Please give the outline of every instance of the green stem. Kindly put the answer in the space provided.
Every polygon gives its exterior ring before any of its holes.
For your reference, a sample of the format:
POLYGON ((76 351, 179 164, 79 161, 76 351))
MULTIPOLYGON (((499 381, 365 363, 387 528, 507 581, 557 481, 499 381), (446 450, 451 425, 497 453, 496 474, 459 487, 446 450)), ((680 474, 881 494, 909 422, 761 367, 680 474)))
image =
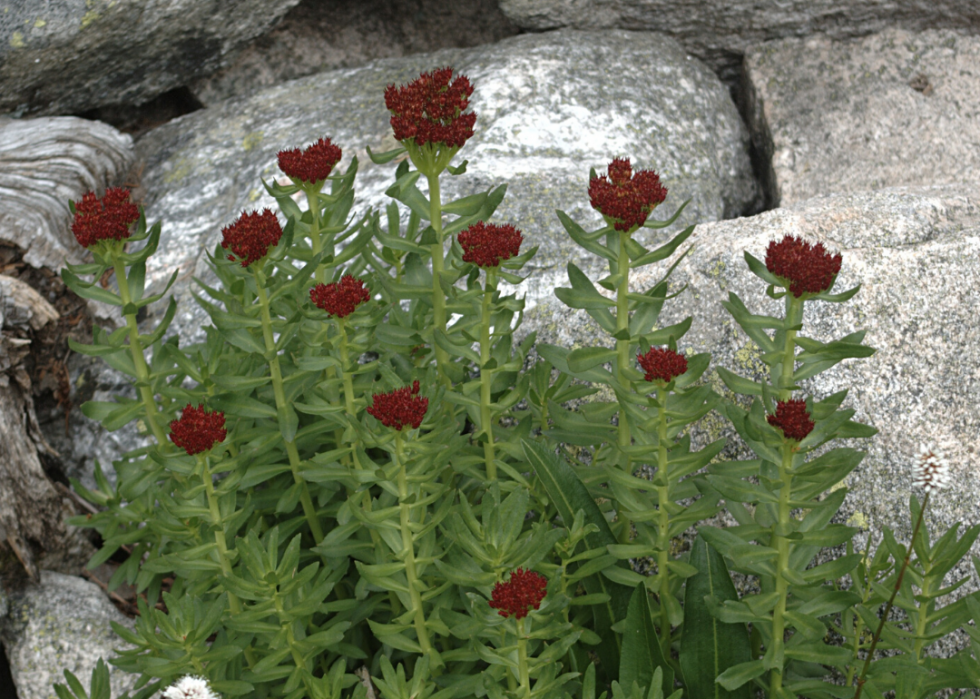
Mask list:
MULTIPOLYGON (((271 374, 275 399, 278 413, 282 413, 287 407, 278 355, 275 347, 268 298, 264 286, 265 279, 260 262, 253 267, 259 300, 264 341, 271 374)), ((324 535, 318 520, 307 485, 300 475, 300 460, 294 440, 284 440, 291 470, 294 478, 294 482, 301 485, 300 500, 316 544, 322 541, 324 535)))
POLYGON ((404 558, 406 577, 414 614, 414 623, 419 643, 425 656, 431 656, 432 647, 425 621, 424 610, 418 586, 418 579, 415 565, 414 544, 412 537, 410 515, 411 506, 407 501, 409 497, 407 470, 403 449, 403 439, 400 429, 395 436, 396 451, 395 455, 398 472, 398 483, 401 533, 402 537, 402 554, 404 558))
MULTIPOLYGON (((626 245, 630 232, 619 232, 619 251, 617 269, 620 279, 617 291, 617 333, 629 330, 629 309, 628 302, 630 264, 626 245)), ((616 348, 617 352, 616 373, 617 382, 625 390, 629 385, 625 372, 630 365, 630 340, 617 339, 616 348)), ((618 417, 618 443, 621 448, 630 446, 632 441, 629 420, 625 403, 621 402, 618 417)), ((620 544, 629 544, 632 528, 628 511, 621 507, 616 514, 621 522, 619 537, 620 544)), ((632 475, 632 461, 630 456, 623 452, 622 461, 624 470, 628 475, 632 475)))
POLYGON ((530 699, 531 694, 527 652, 527 641, 525 624, 526 618, 517 619, 518 639, 518 658, 520 681, 523 699, 530 699))
POLYGON ((495 278, 496 269, 486 269, 486 282, 482 306, 482 314, 480 344, 481 368, 481 428, 486 439, 484 443, 484 451, 486 470, 488 481, 493 481, 497 479, 497 474, 491 414, 491 391, 493 370, 486 366, 490 359, 491 346, 490 327, 492 311, 491 304, 496 287, 495 278))
MULTIPOLYGON (((354 394, 352 374, 347 370, 350 362, 345 318, 338 318, 340 345, 341 373, 343 381, 345 408, 349 419, 352 423, 356 421, 356 409, 354 403, 354 394)), ((379 563, 387 563, 387 558, 386 552, 379 534, 374 528, 368 529, 379 563)), ((372 512, 372 501, 370 488, 364 490, 360 500, 365 512, 372 512)), ((355 433, 351 452, 352 462, 356 470, 363 470, 356 451, 359 443, 355 433)), ((400 611, 400 604, 396 594, 392 591, 388 591, 393 614, 400 611)), ((357 494, 349 491, 348 496, 352 501, 352 506, 357 506, 357 494)))
POLYGON ((671 625, 668 612, 667 601, 670 591, 669 566, 668 568, 670 542, 669 529, 669 513, 667 504, 670 500, 670 491, 668 475, 667 424, 667 395, 665 389, 657 387, 658 416, 658 480, 662 483, 658 487, 658 583, 661 613, 661 643, 664 657, 670 657, 671 633, 671 625))
MULTIPOLYGON (((164 431, 158 421, 158 408, 150 384, 149 371, 145 359, 139 337, 139 331, 135 313, 124 313, 129 331, 128 335, 131 353, 137 376, 138 391, 144 406, 148 426, 159 445, 165 449, 169 449, 169 442, 164 431)), ((123 262, 117 258, 112 261, 121 299, 124 308, 132 303, 125 266, 123 262)))
MULTIPOLYGON (((855 619, 854 624, 854 628, 855 632, 854 637, 853 662, 849 664, 847 669, 845 686, 851 686, 854 677, 855 667, 854 663, 858 661, 863 629, 863 620, 860 615, 854 614, 855 619)), ((869 531, 868 539, 865 547, 863 565, 867 571, 867 567, 871 543, 871 532, 869 531)), ((867 603, 871 593, 871 587, 869 583, 868 585, 862 588, 862 605, 867 603)), ((858 581, 854 581, 856 586, 858 581)))
MULTIPOLYGON (((792 395, 793 375, 795 367, 795 338, 798 331, 787 329, 785 339, 779 384, 778 388, 779 400, 786 401, 790 399, 792 395)), ((787 291, 786 300, 786 323, 788 327, 798 325, 802 322, 803 310, 803 302, 787 291)))
MULTIPOLYGON (((208 502, 210 518, 214 529, 214 535, 218 550, 220 564, 223 575, 229 578, 233 576, 217 497, 215 496, 213 482, 209 469, 207 456, 203 453, 197 453, 197 460, 202 470, 202 477, 208 502)), ((239 598, 233 592, 228 591, 229 606, 232 614, 237 615, 241 613, 242 607, 239 598)), ((250 668, 254 666, 256 662, 253 648, 249 645, 244 652, 247 661, 250 668)))
POLYGON ((860 699, 868 670, 873 657, 885 623, 892 609, 895 598, 900 590, 905 572, 909 565, 914 543, 922 523, 929 497, 929 493, 927 492, 922 504, 912 536, 906 551, 905 557, 893 590, 872 640, 871 646, 868 652, 860 675, 857 681, 854 699, 860 699))
MULTIPOLYGON (((446 305, 445 296, 441 286, 441 274, 444 270, 444 244, 442 228, 442 213, 439 177, 438 173, 426 174, 429 188, 430 210, 430 222, 436 237, 436 242, 431 245, 431 251, 433 282, 432 300, 433 304, 433 322, 435 331, 446 332, 446 305)), ((441 378, 448 388, 451 384, 446 368, 450 360, 447 352, 434 341, 433 346, 441 378)))
MULTIPOLYGON (((312 251, 315 255, 320 254, 323 250, 323 241, 321 237, 320 226, 320 212, 318 192, 311 189, 305 189, 309 209, 311 213, 312 221, 310 230, 312 251)), ((326 277, 326 265, 321 262, 317 267, 315 274, 316 281, 320 283, 325 283, 326 277)), ((332 248, 329 252, 331 256, 333 252, 332 248)))
MULTIPOLYGON (((788 584, 784 576, 789 564, 789 539, 780 532, 788 532, 790 517, 790 503, 792 484, 792 476, 790 472, 794 453, 792 444, 785 444, 782 448, 782 459, 779 469, 780 480, 784 484, 780 490, 777 528, 773 534, 777 552, 776 585, 777 603, 773 613, 771 643, 776 657, 782 654, 783 640, 785 629, 785 616, 788 593, 788 584)), ((782 687, 783 673, 781 665, 771 671, 770 684, 770 697, 777 698, 782 687)))
MULTIPOLYGON (((286 630, 287 641, 294 664, 298 668, 305 668, 305 660, 297 644, 293 628, 294 624, 288 618, 282 603, 282 599, 277 590, 274 594, 274 601, 277 613, 281 623, 286 630)), ((303 673, 303 681, 308 696, 313 697, 313 691, 308 680, 309 673, 303 673)))

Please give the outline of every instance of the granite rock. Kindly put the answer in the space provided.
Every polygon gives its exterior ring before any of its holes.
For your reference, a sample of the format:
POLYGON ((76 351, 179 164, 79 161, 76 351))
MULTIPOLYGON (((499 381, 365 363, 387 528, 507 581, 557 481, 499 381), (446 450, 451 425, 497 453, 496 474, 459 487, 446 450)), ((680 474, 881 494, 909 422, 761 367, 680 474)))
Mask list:
POLYGON ((0 11, 0 113, 31 114, 56 114, 77 113, 107 105, 142 103, 162 93, 219 69, 226 53, 266 31, 300 0, 165 0, 149 3, 138 0, 54 0, 40 4, 34 0, 8 0, 0 11))
POLYGON ((415 53, 426 53, 445 48, 463 48, 496 42, 519 31, 500 10, 496 0, 471 0, 465 3, 449 0, 304 0, 287 13, 279 25, 228 57, 228 67, 190 83, 189 89, 202 104, 211 105, 225 98, 247 94, 278 83, 323 71, 358 66, 377 58, 393 58, 415 53))
POLYGON ((770 42, 753 48, 746 55, 747 77, 755 91, 752 122, 768 134, 767 142, 779 201, 786 205, 822 195, 888 187, 969 182, 980 188, 980 47, 980 38, 947 30, 916 33, 891 28, 879 34, 841 42, 824 36, 770 42))
POLYGON ((980 7, 971 0, 938 0, 926 3, 889 0, 767 0, 762 2, 746 0, 699 0, 695 2, 679 2, 667 0, 500 0, 500 8, 509 19, 522 28, 537 31, 566 27, 581 28, 619 28, 661 32, 674 37, 690 52, 718 69, 733 67, 749 48, 766 41, 821 33, 835 39, 863 36, 893 26, 914 30, 933 28, 970 28, 975 32, 980 25, 980 7))
MULTIPOLYGON (((980 384, 980 331, 973 312, 980 301, 980 190, 974 186, 952 185, 940 187, 900 188, 818 198, 751 217, 701 224, 680 250, 695 246, 670 277, 669 293, 683 292, 663 306, 660 328, 693 317, 691 330, 677 344, 681 352, 711 352, 713 361, 705 379, 727 400, 735 399, 716 374, 719 366, 757 381, 769 375, 759 350, 720 304, 734 291, 754 314, 784 315, 783 303, 765 296, 766 285, 749 271, 742 252, 764 261, 767 243, 794 234, 843 254, 843 264, 834 291, 843 291, 861 283, 859 294, 846 303, 807 302, 802 334, 826 343, 863 328, 868 333, 863 342, 878 350, 871 358, 847 360, 800 385, 818 400, 843 389, 850 390, 843 407, 856 409, 855 420, 875 426, 880 433, 868 440, 850 440, 844 445, 868 451, 865 459, 844 483, 850 488, 841 520, 877 533, 886 525, 907 541, 911 528, 907 506, 912 489, 911 466, 920 442, 932 442, 949 456, 954 487, 931 502, 928 519, 934 532, 944 530, 956 522, 980 522, 980 470, 976 469, 980 447, 980 419, 975 406, 980 384)), ((538 331, 538 341, 573 347, 613 344, 583 311, 571 311, 554 299, 543 299, 526 315, 522 331, 538 331)), ((730 440, 722 459, 752 458, 726 419, 711 412, 692 431, 694 443, 702 445, 723 435, 730 440)), ((630 288, 643 291, 658 283, 675 257, 637 272, 630 288)), ((555 280, 557 286, 569 286, 565 280, 555 280)))
POLYGON ((182 272, 176 291, 181 302, 175 325, 189 338, 205 318, 189 296, 191 276, 206 274, 204 249, 213 250, 223 227, 234 221, 242 210, 274 205, 259 182, 280 176, 275 153, 328 136, 344 148, 343 168, 355 153, 360 161, 356 208, 387 204, 383 191, 392 183, 394 164, 374 166, 366 156, 365 146, 383 150, 395 146, 382 94, 386 84, 407 82, 423 71, 450 64, 475 84, 471 105, 477 116, 476 133, 457 158, 471 161, 466 174, 444 183, 444 201, 507 182, 508 194, 494 219, 513 222, 524 230, 530 242, 541 246, 535 264, 550 269, 575 252, 553 212, 561 207, 580 219, 598 222, 600 217, 590 208, 586 191, 590 165, 601 171, 615 156, 630 156, 635 166, 656 169, 669 189, 672 205, 692 198, 682 220, 692 222, 736 216, 755 205, 759 193, 746 152, 747 132, 721 82, 703 65, 666 37, 617 31, 585 32, 569 31, 517 36, 492 45, 373 62, 362 68, 338 70, 294 81, 182 117, 145 135, 136 146, 145 164, 143 179, 148 220, 162 220, 164 234, 158 251, 148 264, 148 278, 157 285, 176 268, 182 272), (639 75, 647 76, 642 90, 636 88, 639 75))
MULTIPOLYGON (((65 683, 64 670, 71 671, 88 691, 92 672, 100 657, 106 661, 115 656, 114 649, 126 646, 110 627, 111 620, 133 630, 134 623, 117 610, 98 586, 81 578, 43 570, 40 583, 18 591, 7 590, 8 613, 0 619, 0 633, 19 699, 58 699, 52 684, 65 683)), ((140 675, 113 670, 110 665, 112 697, 117 697, 133 688, 140 675)))

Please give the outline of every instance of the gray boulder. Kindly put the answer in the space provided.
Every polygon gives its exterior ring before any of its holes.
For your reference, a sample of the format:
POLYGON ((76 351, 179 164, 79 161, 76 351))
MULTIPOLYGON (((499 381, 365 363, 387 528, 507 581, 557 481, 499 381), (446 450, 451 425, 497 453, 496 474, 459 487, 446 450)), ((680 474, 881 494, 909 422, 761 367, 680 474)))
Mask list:
POLYGON ((980 186, 980 49, 980 38, 946 30, 915 33, 891 28, 879 34, 842 42, 823 36, 770 42, 750 49, 746 57, 748 78, 756 93, 752 118, 756 131, 765 132, 776 188, 784 206, 820 195, 897 186, 972 182, 980 186))
POLYGON ((204 249, 213 250, 222 227, 234 221, 242 210, 275 205, 260 183, 279 176, 275 153, 329 136, 344 149, 343 167, 355 153, 361 165, 357 183, 358 210, 388 203, 383 191, 393 182, 394 164, 374 166, 366 156, 365 145, 383 151, 395 145, 383 96, 385 85, 413 80, 420 72, 447 65, 468 76, 476 87, 470 104, 477 115, 476 133, 457 158, 471 161, 467 173, 444 184, 444 201, 507 182, 508 194, 494 219, 515 222, 540 249, 535 264, 545 270, 561 266, 576 251, 553 214, 556 207, 593 222, 601 220, 588 204, 587 184, 590 165, 602 171, 614 156, 630 156, 635 166, 659 171, 674 205, 692 198, 683 221, 708 221, 739 215, 755 205, 759 193, 746 152, 747 133, 723 85, 702 63, 689 56, 672 40, 656 34, 569 31, 517 36, 492 45, 374 62, 362 68, 340 70, 304 78, 188 115, 149 133, 138 142, 138 154, 146 163, 143 178, 149 220, 162 220, 164 233, 159 250, 149 261, 148 278, 158 285, 175 269, 182 271, 177 293, 181 303, 175 325, 188 338, 198 331, 205 317, 189 296, 191 276, 206 274, 204 249))
MULTIPOLYGON (((980 332, 974 310, 980 302, 980 190, 976 186, 954 185, 941 187, 899 188, 817 198, 750 217, 699 225, 680 250, 695 246, 672 274, 669 294, 689 287, 664 305, 661 328, 692 316, 692 328, 677 344, 681 352, 712 352, 712 364, 705 377, 725 399, 735 399, 716 374, 719 366, 756 380, 769 376, 760 351, 720 304, 734 291, 753 313, 784 316, 784 305, 765 296, 766 284, 750 272, 743 258, 743 250, 764 261, 767 243, 794 234, 843 254, 843 264, 834 291, 843 291, 861 283, 860 292, 847 303, 808 302, 802 333, 825 343, 861 329, 868 330, 864 342, 878 350, 870 359, 850 359, 801 384, 805 391, 818 399, 848 388, 844 405, 857 411, 854 419, 878 428, 876 437, 829 446, 851 446, 869 453, 844 484, 851 489, 844 505, 844 519, 880 536, 881 526, 889 526, 906 541, 911 532, 907 506, 912 487, 911 465, 921 442, 933 442, 950 458, 953 488, 930 501, 928 521, 933 531, 944 530, 956 522, 980 522, 980 478, 976 460, 980 447, 980 416, 975 407, 980 386, 980 332)), ((540 341, 571 347, 613 344, 583 311, 571 311, 555 300, 542 301, 525 317, 524 331, 537 330, 540 341)), ((751 458, 727 420, 711 412, 693 430, 693 441, 701 445, 725 435, 729 440, 723 460, 751 458)), ((660 280, 674 257, 635 273, 633 291, 647 290, 660 280)), ((866 534, 854 543, 863 548, 866 534)))
POLYGON ((40 3, 33 0, 10 0, 0 12, 0 113, 33 114, 55 114, 76 113, 107 105, 143 103, 160 94, 221 68, 223 57, 235 47, 269 30, 298 0, 204 0, 197 2, 166 1, 149 3, 138 0, 62 0, 40 3))
MULTIPOLYGON (((58 699, 53 687, 55 683, 65 684, 64 669, 72 672, 88 692, 92 671, 101 657, 107 662, 116 655, 114 649, 127 647, 110 627, 111 620, 133 630, 134 622, 119 612, 98 586, 81 578, 43 570, 40 585, 32 585, 20 591, 7 591, 7 614, 0 618, 0 639, 3 643, 19 699, 58 699)), ((140 675, 123 672, 110 666, 112 697, 117 697, 133 688, 140 675)))
POLYGON ((291 10, 278 26, 228 57, 227 67, 190 83, 189 89, 202 104, 210 106, 224 99, 250 93, 289 80, 324 71, 358 66, 378 58, 391 58, 449 48, 465 48, 498 41, 519 32, 500 10, 496 0, 352 0, 330 3, 306 0, 291 10))
POLYGON ((980 24, 980 7, 972 0, 939 0, 927 3, 885 2, 878 0, 766 0, 762 2, 747 0, 705 0, 681 3, 664 0, 500 0, 500 7, 508 18, 522 28, 538 31, 562 27, 587 28, 616 28, 662 32, 675 38, 690 52, 718 69, 737 65, 746 50, 762 42, 789 37, 800 37, 820 33, 835 39, 863 36, 894 25, 913 30, 932 28, 971 28, 974 32, 980 24))

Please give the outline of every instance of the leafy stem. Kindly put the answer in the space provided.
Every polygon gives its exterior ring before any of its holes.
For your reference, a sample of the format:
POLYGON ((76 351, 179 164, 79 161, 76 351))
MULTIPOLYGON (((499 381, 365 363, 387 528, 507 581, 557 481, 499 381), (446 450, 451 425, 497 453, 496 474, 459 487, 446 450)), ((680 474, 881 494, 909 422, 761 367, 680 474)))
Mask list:
MULTIPOLYGON (((217 546, 222 574, 228 578, 232 578, 232 568, 230 562, 218 500, 215 494, 212 478, 209 468, 207 455, 201 452, 196 455, 198 466, 202 472, 202 477, 208 502, 209 512, 214 531, 214 535, 217 546)), ((241 614, 242 608, 241 603, 237 595, 227 590, 230 610, 233 615, 241 614)), ((250 668, 254 666, 257 661, 253 648, 250 644, 245 650, 244 654, 250 668)))
POLYGON ((519 618, 517 622, 518 640, 517 638, 518 650, 518 661, 520 680, 521 693, 524 699, 529 699, 531 695, 527 650, 526 618, 519 618))
POLYGON ((404 446, 402 434, 400 430, 395 433, 395 458, 397 470, 402 548, 402 556, 404 560, 406 577, 414 615, 414 625, 424 656, 431 657, 433 648, 428 633, 418 582, 410 516, 411 505, 408 501, 409 497, 407 467, 404 452, 404 446))
MULTIPOLYGON (((311 214, 312 219, 310 232, 312 251, 315 255, 319 255, 323 249, 323 241, 321 237, 320 226, 320 212, 318 191, 311 188, 304 188, 308 203, 308 207, 311 214)), ((325 283, 326 279, 326 266, 321 263, 317 267, 315 274, 316 281, 320 283, 325 283)), ((328 252, 332 259, 333 249, 328 252)))
POLYGON ((784 534, 788 532, 790 524, 790 502, 792 486, 792 476, 791 471, 794 452, 794 446, 786 442, 782 448, 782 458, 779 470, 782 487, 779 492, 778 521, 773 535, 777 552, 776 577, 777 604, 773 612, 771 639, 773 662, 777 664, 772 670, 770 681, 770 697, 779 697, 782 686, 783 674, 782 661, 785 624, 784 616, 786 611, 788 592, 788 583, 784 575, 789 566, 789 540, 784 534))
POLYGON ((481 386, 480 404, 481 414, 481 428, 485 438, 484 445, 484 455, 488 481, 494 481, 497 477, 491 413, 491 390, 493 369, 487 366, 490 360, 491 343, 490 328, 492 310, 491 305, 492 299, 496 289, 496 276, 494 268, 487 268, 486 273, 486 282, 483 296, 480 343, 480 358, 481 366, 480 370, 481 386))
MULTIPOLYGON (((436 240, 431 246, 433 285, 432 299, 433 307, 433 320, 435 332, 446 332, 446 300, 441 284, 441 277, 444 270, 444 244, 442 226, 442 214, 439 175, 438 171, 431 171, 426 173, 429 189, 430 221, 436 240)), ((433 346, 440 376, 447 387, 452 384, 446 369, 450 360, 447 352, 434 341, 433 346)))
POLYGON ((115 256, 113 262, 115 275, 118 283, 120 298, 123 304, 124 313, 129 331, 128 335, 131 353, 137 377, 139 393, 145 409, 148 426, 160 446, 164 449, 169 449, 169 442, 158 420, 158 409, 150 384, 149 370, 145 359, 139 337, 139 332, 135 311, 131 313, 124 312, 126 308, 131 306, 132 301, 124 262, 115 256))
MULTIPOLYGON (((274 395, 278 414, 282 415, 287 407, 280 365, 273 335, 268 296, 265 289, 265 276, 262 269, 262 260, 252 267, 255 277, 260 308, 263 336, 272 379, 274 395)), ((300 475, 300 459, 294 440, 287 440, 283 437, 294 482, 301 485, 300 501, 315 540, 319 546, 324 535, 318 520, 307 485, 300 475)))
POLYGON ((853 699, 860 699, 866 679, 867 674, 885 623, 890 613, 897 595, 901 587, 905 572, 909 565, 914 544, 921 526, 929 498, 929 493, 927 492, 922 504, 910 541, 907 548, 902 567, 899 571, 894 588, 881 617, 870 646, 860 675, 856 683, 856 690, 853 699))
POLYGON ((670 657, 671 631, 667 599, 670 594, 669 561, 670 538, 669 534, 670 518, 667 504, 670 500, 668 473, 667 424, 667 390, 658 386, 657 391, 658 419, 658 467, 657 478, 660 484, 657 488, 658 497, 658 585, 660 600, 661 622, 660 626, 661 646, 665 657, 670 657))

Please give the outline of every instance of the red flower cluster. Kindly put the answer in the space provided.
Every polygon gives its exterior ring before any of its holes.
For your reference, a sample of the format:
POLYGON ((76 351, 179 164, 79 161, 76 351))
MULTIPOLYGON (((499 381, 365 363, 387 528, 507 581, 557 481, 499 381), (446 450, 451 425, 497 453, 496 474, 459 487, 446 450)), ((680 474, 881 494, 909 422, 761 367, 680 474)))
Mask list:
POLYGON ((367 412, 382 422, 382 424, 400 431, 405 425, 411 425, 414 429, 419 427, 427 411, 428 399, 418 396, 420 386, 418 381, 414 381, 412 388, 406 387, 387 393, 373 395, 373 405, 367 408, 367 412))
POLYGON ((463 261, 482 267, 496 267, 503 261, 519 254, 520 248, 523 238, 522 232, 511 225, 486 224, 482 221, 472 225, 458 235, 459 242, 464 252, 463 261))
POLYGON ((287 176, 309 183, 321 182, 327 178, 334 167, 341 158, 342 154, 342 149, 332 143, 329 138, 325 139, 321 138, 303 151, 299 149, 286 150, 278 152, 278 161, 279 167, 287 176))
POLYGON ((311 301, 318 307, 334 317, 344 318, 353 313, 357 305, 370 300, 370 293, 362 280, 348 274, 343 276, 339 282, 328 284, 317 283, 310 291, 311 301))
POLYGON ((279 242, 283 232, 278 220, 273 212, 265 208, 261 213, 255 212, 248 213, 243 212, 235 223, 222 229, 223 238, 221 246, 235 254, 229 255, 228 259, 234 261, 236 255, 241 261, 241 265, 245 267, 262 258, 267 254, 269 247, 274 246, 279 242))
POLYGON ((615 158, 608 167, 608 177, 604 175, 592 179, 589 184, 589 193, 591 206, 607 217, 615 220, 614 228, 619 231, 629 231, 642 225, 654 208, 665 200, 668 190, 661 185, 659 177, 653 170, 640 170, 633 174, 629 159, 615 158))
POLYGON ((648 382, 655 380, 661 380, 667 382, 687 371, 687 359, 682 355, 668 348, 652 348, 645 354, 638 354, 637 359, 642 369, 646 372, 645 379, 648 382))
POLYGON ((488 605, 492 608, 497 609, 499 614, 504 617, 525 618, 531 609, 538 610, 546 594, 547 580, 540 575, 532 571, 526 571, 522 568, 517 568, 511 575, 510 580, 506 583, 497 582, 492 593, 492 598, 488 605))
POLYGON ((797 299, 805 293, 818 293, 829 289, 840 270, 842 259, 840 254, 832 256, 826 252, 822 242, 812 246, 801 239, 787 235, 781 242, 771 241, 768 246, 765 263, 768 270, 774 275, 791 281, 790 291, 797 299))
POLYGON ((780 429, 787 438, 800 442, 814 429, 815 425, 806 409, 806 403, 802 400, 778 401, 775 415, 767 415, 767 420, 769 424, 780 429))
POLYGON ((93 191, 86 193, 81 200, 75 204, 75 215, 71 229, 80 245, 87 248, 102 240, 126 240, 131 234, 129 228, 140 216, 138 207, 130 201, 130 192, 122 188, 108 188, 104 197, 100 200, 93 191))
POLYGON ((385 89, 385 104, 392 113, 391 122, 395 138, 400 141, 411 139, 419 146, 429 143, 439 143, 451 147, 461 147, 472 135, 476 117, 473 113, 463 114, 473 89, 467 77, 460 75, 450 82, 453 70, 448 67, 428 73, 421 74, 419 78, 402 87, 390 85, 385 89))
POLYGON ((186 450, 190 456, 211 449, 214 444, 222 442, 228 433, 224 427, 225 417, 221 411, 207 412, 202 406, 194 407, 189 403, 183 410, 180 418, 170 423, 171 439, 175 445, 186 450))

